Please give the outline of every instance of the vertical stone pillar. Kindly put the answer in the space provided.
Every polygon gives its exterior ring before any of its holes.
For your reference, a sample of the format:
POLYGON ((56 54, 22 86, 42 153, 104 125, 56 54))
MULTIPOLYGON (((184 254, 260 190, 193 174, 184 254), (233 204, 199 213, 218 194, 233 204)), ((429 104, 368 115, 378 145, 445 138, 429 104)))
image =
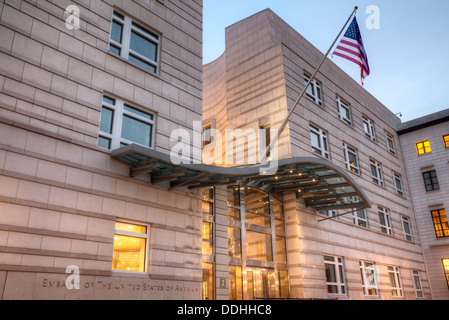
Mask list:
POLYGON ((216 300, 229 300, 229 265, 228 242, 228 228, 227 205, 227 186, 217 186, 215 189, 215 274, 216 300))

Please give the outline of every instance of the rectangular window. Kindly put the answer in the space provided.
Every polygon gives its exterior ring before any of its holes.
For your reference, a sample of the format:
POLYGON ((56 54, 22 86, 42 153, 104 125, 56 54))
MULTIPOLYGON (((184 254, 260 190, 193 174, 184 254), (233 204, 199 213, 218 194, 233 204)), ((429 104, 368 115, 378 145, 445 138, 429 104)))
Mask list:
POLYGON ((423 177, 426 190, 427 191, 439 190, 440 189, 438 180, 437 175, 435 170, 427 172, 425 172, 423 173, 423 177))
POLYGON ((241 236, 241 229, 239 228, 232 227, 228 227, 228 253, 229 257, 241 258, 242 257, 241 236))
POLYGON ((112 19, 110 36, 109 51, 120 56, 153 73, 158 73, 159 63, 159 53, 160 37, 159 35, 143 27, 136 23, 129 17, 114 11, 112 19))
POLYGON ((391 293, 392 297, 403 297, 403 291, 401 282, 400 277, 399 268, 395 266, 388 266, 388 274, 390 282, 391 289, 391 293))
POLYGON ((210 222, 203 221, 202 224, 202 254, 212 255, 213 253, 213 224, 210 222))
POLYGON ((341 98, 337 97, 337 102, 339 115, 339 119, 344 122, 350 126, 352 126, 352 116, 350 107, 348 103, 344 102, 341 98))
POLYGON ((230 265, 229 268, 229 300, 243 300, 243 284, 242 271, 242 267, 238 266, 234 266, 230 265))
POLYGON ((424 298, 424 295, 421 282, 420 274, 418 270, 413 270, 411 271, 412 275, 412 279, 414 287, 415 292, 415 296, 418 298, 424 298))
POLYGON ((408 241, 413 241, 411 230, 410 218, 409 220, 409 218, 405 216, 401 216, 403 230, 405 239, 408 241))
MULTIPOLYGON (((314 102, 320 106, 323 106, 323 102, 321 85, 315 78, 307 88, 306 93, 307 98, 314 102)), ((307 85, 310 80, 311 77, 304 73, 304 77, 305 85, 307 85)))
POLYGON ((448 221, 445 210, 443 209, 439 209, 441 210, 437 210, 431 211, 436 237, 439 238, 449 237, 449 228, 448 221))
POLYGON ((418 155, 421 155, 432 152, 431 151, 431 149, 429 140, 426 140, 416 143, 416 147, 418 155))
POLYGON ((110 150, 119 148, 126 145, 135 143, 146 147, 153 148, 154 132, 154 115, 150 113, 130 105, 120 100, 104 96, 101 111, 98 144, 99 147, 110 150))
POLYGON ((444 137, 443 135, 443 140, 445 148, 449 148, 449 135, 445 135, 444 137))
POLYGON ((310 125, 310 133, 312 148, 313 152, 322 157, 329 159, 329 151, 328 136, 326 132, 316 126, 310 125))
POLYGON ((372 177, 374 183, 378 185, 383 187, 384 185, 383 175, 382 170, 382 165, 378 162, 374 160, 371 159, 370 162, 372 177))
POLYGON ((228 219, 235 220, 239 221, 241 216, 240 213, 240 189, 238 185, 234 185, 236 186, 228 186, 227 191, 227 207, 228 219))
POLYGON ((391 221, 389 210, 382 207, 378 207, 378 211, 381 228, 381 231, 386 234, 389 235, 393 235, 393 231, 391 221))
POLYGON ((247 259, 265 261, 273 261, 272 242, 272 238, 270 234, 266 234, 257 232, 250 231, 246 231, 246 239, 247 259))
POLYGON ((343 146, 345 159, 346 169, 351 171, 357 174, 360 174, 360 170, 358 158, 357 150, 351 147, 344 143, 343 146))
POLYGON ((338 213, 339 215, 338 210, 328 210, 324 211, 319 211, 318 213, 327 217, 334 217, 335 219, 339 219, 338 215, 338 213))
POLYGON ((149 227, 147 226, 124 222, 116 222, 113 253, 112 269, 120 271, 145 272, 147 267, 148 246, 149 238, 149 227))
POLYGON ((338 295, 346 295, 346 287, 345 282, 343 262, 343 258, 339 257, 329 256, 324 256, 325 274, 326 272, 327 290, 328 294, 333 295, 337 294, 338 295))
POLYGON ((372 262, 359 261, 361 275, 363 291, 365 296, 378 296, 379 291, 376 271, 375 264, 372 262))
POLYGON ((443 263, 444 273, 445 271, 446 281, 449 288, 449 259, 443 259, 442 261, 443 263))
POLYGON ((368 221, 366 208, 362 210, 356 211, 352 213, 353 215, 353 223, 356 225, 366 228, 368 228, 368 221))
POLYGON ((212 142, 211 131, 211 125, 208 125, 203 127, 203 139, 202 143, 203 147, 208 145, 212 142))
POLYGON ((396 155, 396 150, 395 141, 393 135, 386 133, 386 136, 387 150, 394 155, 396 155))
POLYGON ((202 263, 202 300, 214 300, 214 264, 208 263, 202 263))
POLYGON ((374 122, 370 119, 365 116, 363 116, 363 125, 366 137, 367 137, 374 142, 376 142, 376 138, 374 122))
POLYGON ((393 176, 394 186, 396 193, 397 194, 403 197, 404 195, 404 191, 403 186, 402 179, 401 175, 397 174, 398 173, 393 172, 393 176))

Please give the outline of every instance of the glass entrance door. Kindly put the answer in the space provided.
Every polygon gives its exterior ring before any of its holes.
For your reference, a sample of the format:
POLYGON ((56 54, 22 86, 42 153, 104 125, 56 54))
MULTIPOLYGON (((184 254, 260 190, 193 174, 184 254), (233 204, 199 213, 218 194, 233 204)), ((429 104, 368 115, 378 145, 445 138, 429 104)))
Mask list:
POLYGON ((248 299, 269 299, 275 298, 280 295, 277 290, 276 281, 277 283, 276 275, 273 269, 251 268, 247 268, 247 293, 248 299))

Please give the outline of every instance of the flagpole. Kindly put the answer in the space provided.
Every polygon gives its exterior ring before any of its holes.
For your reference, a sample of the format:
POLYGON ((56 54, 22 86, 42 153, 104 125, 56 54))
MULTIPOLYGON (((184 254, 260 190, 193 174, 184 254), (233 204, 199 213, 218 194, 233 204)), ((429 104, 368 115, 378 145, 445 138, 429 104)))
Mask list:
POLYGON ((356 5, 353 11, 345 24, 327 52, 306 85, 305 86, 302 92, 291 109, 278 130, 278 131, 273 140, 263 153, 261 161, 262 162, 266 161, 273 147, 277 142, 279 138, 286 126, 290 117, 301 100, 306 93, 307 89, 315 78, 319 70, 324 63, 332 49, 338 40, 348 24, 358 9, 356 5))

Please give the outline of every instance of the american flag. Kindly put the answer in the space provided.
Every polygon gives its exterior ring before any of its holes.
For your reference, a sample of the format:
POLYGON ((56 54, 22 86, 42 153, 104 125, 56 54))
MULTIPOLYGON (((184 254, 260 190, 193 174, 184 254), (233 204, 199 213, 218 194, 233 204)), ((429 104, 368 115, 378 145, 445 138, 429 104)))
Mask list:
POLYGON ((333 54, 339 56, 355 63, 360 66, 361 70, 361 78, 362 86, 364 83, 364 79, 370 74, 370 70, 366 53, 364 47, 359 27, 355 15, 353 20, 345 34, 336 49, 333 54))

